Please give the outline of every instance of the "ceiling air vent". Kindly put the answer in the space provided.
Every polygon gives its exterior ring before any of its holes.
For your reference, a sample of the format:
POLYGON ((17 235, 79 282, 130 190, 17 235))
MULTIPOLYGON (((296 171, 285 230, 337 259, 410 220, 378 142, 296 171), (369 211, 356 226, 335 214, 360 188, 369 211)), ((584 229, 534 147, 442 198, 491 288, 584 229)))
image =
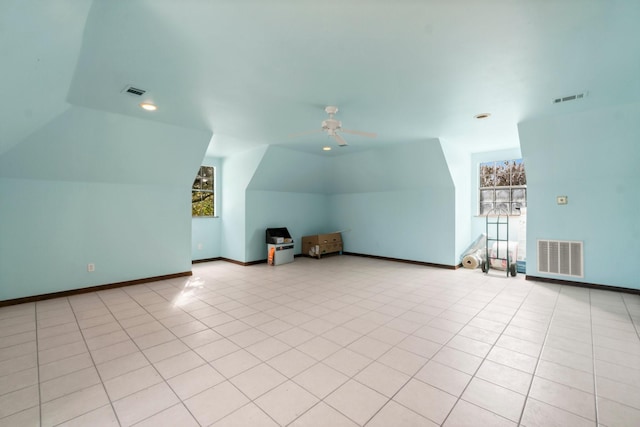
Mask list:
POLYGON ((582 92, 584 93, 580 93, 562 97, 553 99, 553 104, 556 104, 571 101, 582 99, 586 97, 587 96, 587 92, 582 92))
POLYGON ((128 86, 123 89, 122 93, 125 93, 137 96, 141 96, 146 93, 146 90, 138 88, 132 86, 128 86))

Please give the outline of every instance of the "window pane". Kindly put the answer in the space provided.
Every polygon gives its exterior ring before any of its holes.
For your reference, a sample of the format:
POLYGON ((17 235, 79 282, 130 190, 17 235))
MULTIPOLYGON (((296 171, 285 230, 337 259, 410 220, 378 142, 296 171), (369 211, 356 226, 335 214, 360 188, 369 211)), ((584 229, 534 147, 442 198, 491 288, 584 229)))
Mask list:
POLYGON ((480 175, 489 175, 494 173, 495 162, 487 162, 485 163, 481 163, 480 166, 480 175))
POLYGON ((494 197, 494 190, 481 190, 480 193, 480 202, 492 202, 495 200, 494 197))
POLYGON ((509 185, 509 164, 508 160, 503 162, 496 162, 496 187, 504 187, 509 185))
POLYGON ((511 201, 514 202, 525 203, 526 201, 526 189, 512 189, 512 197, 511 201))
POLYGON ((214 168, 210 166, 202 166, 199 168, 198 175, 194 184, 199 185, 192 188, 199 191, 199 189, 213 191, 213 179, 214 179, 213 175, 214 168))
POLYGON ((502 190, 496 190, 495 193, 496 193, 495 200, 498 202, 509 202, 510 200, 510 191, 509 189, 506 189, 502 190))
POLYGON ((202 179, 202 190, 214 191, 213 190, 213 180, 212 178, 204 177, 202 179))
POLYGON ((496 203, 496 210, 500 212, 497 212, 502 214, 506 213, 510 213, 511 212, 511 208, 509 203, 496 203))
POLYGON ((493 207, 493 203, 480 203, 480 215, 485 215, 489 213, 489 212, 493 207))
POLYGON ((202 199, 202 194, 203 193, 194 191, 193 193, 192 191, 192 216, 200 216, 198 215, 200 203, 202 199))
POLYGON ((201 180, 200 176, 197 176, 193 183, 192 188, 192 190, 200 190, 201 188, 201 180))
POLYGON ((507 186, 511 185, 510 178, 509 161, 502 162, 498 162, 496 165, 496 186, 507 186))
POLYGON ((512 203, 511 206, 511 214, 516 215, 517 215, 521 214, 520 207, 521 209, 522 205, 521 203, 512 203))
POLYGON ((480 178, 480 187, 484 188, 493 187, 495 186, 495 175, 491 174, 492 175, 482 175, 480 178))
POLYGON ((192 216, 213 216, 214 212, 214 194, 206 192, 192 192, 192 216))
POLYGON ((513 162, 512 171, 511 170, 512 176, 512 185, 516 186, 517 185, 526 185, 526 177, 525 173, 524 164, 521 159, 513 162))
POLYGON ((480 163, 480 187, 493 187, 495 184, 495 165, 493 161, 488 163, 480 163))
POLYGON ((496 182, 495 186, 498 187, 503 187, 510 186, 510 175, 508 171, 501 171, 500 173, 496 174, 496 182))

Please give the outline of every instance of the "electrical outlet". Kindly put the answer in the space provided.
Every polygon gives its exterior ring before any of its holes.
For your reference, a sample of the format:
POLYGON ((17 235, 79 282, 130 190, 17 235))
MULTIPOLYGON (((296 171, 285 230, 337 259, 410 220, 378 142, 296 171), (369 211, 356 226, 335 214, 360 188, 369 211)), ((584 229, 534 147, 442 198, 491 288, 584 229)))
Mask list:
POLYGON ((568 197, 566 196, 557 196, 557 204, 560 205, 564 205, 568 204, 568 197))
POLYGON ((95 264, 91 263, 87 264, 87 271, 90 272, 94 272, 95 270, 95 264))

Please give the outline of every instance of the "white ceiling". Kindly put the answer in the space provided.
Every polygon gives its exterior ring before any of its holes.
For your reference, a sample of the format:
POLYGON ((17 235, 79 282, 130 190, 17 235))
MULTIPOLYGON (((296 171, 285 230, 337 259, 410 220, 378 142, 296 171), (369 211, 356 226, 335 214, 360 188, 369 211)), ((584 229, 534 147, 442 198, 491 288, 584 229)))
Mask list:
MULTIPOLYGON (((345 134, 350 145, 331 154, 390 144, 436 138, 471 152, 518 147, 517 122, 536 116, 556 114, 640 100, 640 0, 340 0, 94 0, 87 14, 80 51, 66 99, 67 103, 214 132, 208 155, 222 157, 263 144, 279 144, 320 154, 322 145, 336 145, 323 134, 291 139, 288 134, 319 128, 327 105, 338 105, 344 127, 378 133, 376 140, 345 134), (157 103, 159 111, 150 114, 137 108, 138 100, 119 92, 129 83, 149 91, 145 98, 157 103), (554 106, 551 99, 587 90, 587 99, 554 106), (489 111, 493 115, 484 121, 473 120, 473 115, 489 111)), ((56 17, 55 25, 65 28, 65 22, 56 17)))

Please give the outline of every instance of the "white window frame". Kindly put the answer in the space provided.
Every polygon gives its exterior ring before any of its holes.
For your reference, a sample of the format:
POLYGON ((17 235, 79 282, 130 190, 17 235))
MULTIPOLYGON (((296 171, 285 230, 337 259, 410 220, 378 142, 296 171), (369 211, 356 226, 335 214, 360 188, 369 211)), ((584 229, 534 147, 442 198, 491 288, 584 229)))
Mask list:
POLYGON ((516 159, 481 162, 478 166, 478 216, 486 216, 493 209, 505 208, 509 215, 519 215, 520 211, 518 207, 527 207, 527 196, 526 173, 523 159, 516 159), (498 165, 508 165, 508 167, 515 166, 522 169, 521 173, 525 175, 521 177, 515 174, 520 171, 511 170, 509 173, 509 185, 498 185, 498 175, 504 176, 504 174, 498 174, 497 169, 498 165), (498 191, 508 191, 508 199, 496 200, 498 191), (493 174, 483 173, 483 167, 489 166, 493 163, 493 174), (488 200, 483 198, 483 192, 489 192, 493 192, 493 197, 488 200), (513 197, 519 190, 523 190, 525 196, 520 198, 513 197), (483 186, 486 182, 483 177, 489 177, 493 185, 483 186), (514 186, 512 181, 514 177, 519 180, 514 186))
POLYGON ((202 165, 198 170, 196 176, 192 185, 192 218, 216 218, 216 202, 215 198, 216 192, 216 186, 217 182, 216 177, 216 169, 214 166, 206 165, 202 165), (211 215, 194 215, 193 207, 194 201, 193 197, 194 193, 204 193, 211 194, 212 199, 213 203, 213 211, 211 215), (198 185, 198 181, 205 181, 210 178, 212 181, 211 191, 210 189, 195 188, 202 183, 200 182, 198 185), (211 175, 203 174, 203 168, 211 169, 211 175))

